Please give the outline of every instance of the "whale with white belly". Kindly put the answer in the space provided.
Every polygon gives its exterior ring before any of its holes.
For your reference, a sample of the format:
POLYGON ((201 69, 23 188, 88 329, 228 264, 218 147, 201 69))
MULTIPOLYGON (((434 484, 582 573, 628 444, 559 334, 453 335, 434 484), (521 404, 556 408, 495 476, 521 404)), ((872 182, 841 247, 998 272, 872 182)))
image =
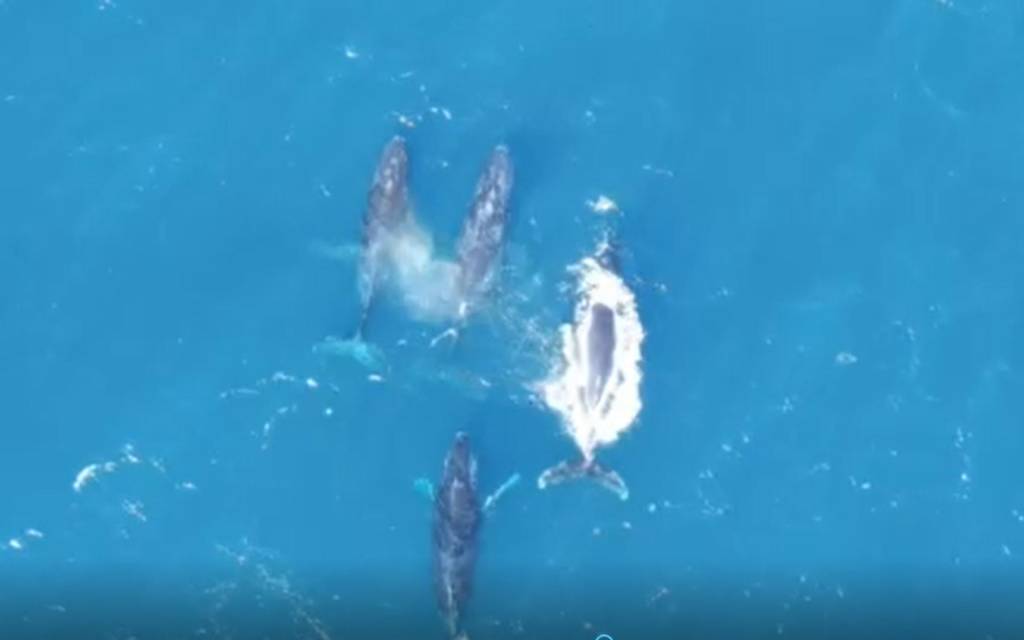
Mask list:
POLYGON ((619 474, 598 464, 595 457, 598 449, 612 444, 634 424, 642 406, 640 395, 643 330, 636 307, 635 297, 620 275, 614 243, 604 241, 594 256, 587 257, 571 268, 578 277, 577 302, 572 323, 561 326, 562 361, 555 375, 541 385, 541 394, 546 404, 560 416, 565 431, 573 440, 582 456, 579 461, 561 463, 544 471, 537 480, 541 489, 573 479, 591 478, 624 500, 630 495, 626 484, 619 474))

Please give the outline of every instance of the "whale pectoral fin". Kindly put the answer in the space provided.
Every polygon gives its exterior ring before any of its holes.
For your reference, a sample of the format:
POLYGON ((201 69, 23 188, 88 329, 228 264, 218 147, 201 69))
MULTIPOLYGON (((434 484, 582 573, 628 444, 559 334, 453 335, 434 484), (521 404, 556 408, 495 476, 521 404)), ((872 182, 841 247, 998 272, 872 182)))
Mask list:
POLYGON ((424 477, 420 477, 415 479, 413 483, 413 489, 424 497, 433 502, 435 498, 435 490, 432 482, 428 479, 424 477))
POLYGON ((435 347, 441 342, 447 339, 451 339, 452 345, 458 342, 459 334, 459 329, 455 327, 451 327, 436 336, 431 340, 430 345, 431 349, 435 347))
POLYGON ((520 473, 514 473, 493 493, 486 498, 483 504, 482 510, 485 512, 489 512, 493 510, 494 506, 500 497, 507 491, 518 484, 521 478, 520 473))

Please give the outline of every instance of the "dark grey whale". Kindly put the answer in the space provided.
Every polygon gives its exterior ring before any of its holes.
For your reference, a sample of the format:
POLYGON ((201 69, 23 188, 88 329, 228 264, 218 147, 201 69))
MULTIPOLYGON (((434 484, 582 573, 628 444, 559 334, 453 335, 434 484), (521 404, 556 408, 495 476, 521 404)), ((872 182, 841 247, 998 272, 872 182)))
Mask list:
POLYGON ((441 481, 435 493, 434 522, 433 527, 435 589, 439 609, 446 622, 450 636, 455 637, 459 630, 461 614, 470 596, 477 549, 477 539, 483 515, 480 502, 477 495, 476 462, 470 450, 468 434, 459 431, 446 457, 441 481))
POLYGON ((500 260, 508 219, 509 202, 513 181, 513 169, 508 147, 499 144, 492 152, 478 181, 472 204, 464 224, 457 246, 458 267, 456 286, 459 319, 463 322, 481 296, 489 291, 493 285, 500 260))
POLYGON ((358 278, 361 306, 361 314, 354 338, 361 339, 374 299, 392 238, 409 219, 408 174, 408 156, 404 138, 395 135, 387 144, 381 154, 376 167, 368 197, 368 203, 363 220, 363 228, 358 278))

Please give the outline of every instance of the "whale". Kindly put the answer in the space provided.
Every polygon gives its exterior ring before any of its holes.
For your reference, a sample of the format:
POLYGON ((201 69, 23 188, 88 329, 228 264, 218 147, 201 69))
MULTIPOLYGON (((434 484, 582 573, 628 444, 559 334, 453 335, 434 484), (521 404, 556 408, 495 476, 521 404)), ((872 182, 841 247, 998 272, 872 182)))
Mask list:
POLYGON ((354 342, 361 340, 379 287, 389 259, 392 243, 410 220, 408 181, 408 155, 404 138, 395 135, 386 145, 381 153, 375 169, 364 215, 358 270, 358 284, 360 300, 360 317, 353 335, 354 342))
POLYGON ((463 322, 482 298, 493 288, 499 268, 509 215, 509 201, 513 184, 513 167, 508 148, 504 145, 498 145, 491 153, 478 180, 472 202, 457 243, 457 269, 455 287, 458 319, 463 322))
POLYGON ((477 472, 477 461, 471 450, 469 436, 465 431, 458 431, 446 455, 442 475, 436 489, 429 481, 422 479, 416 481, 417 490, 425 491, 434 503, 433 543, 434 588, 438 609, 445 623, 450 637, 464 640, 466 636, 462 627, 463 613, 471 595, 474 569, 478 551, 480 529, 483 522, 503 494, 519 483, 520 474, 513 474, 491 494, 482 500, 478 497, 477 472))
POLYGON ((580 276, 579 298, 572 323, 562 326, 563 363, 557 376, 540 387, 545 402, 562 417, 564 427, 581 453, 581 458, 572 462, 564 461, 543 471, 537 480, 540 489, 577 479, 590 479, 625 501, 630 494, 627 485, 617 472, 603 467, 596 461, 596 449, 612 444, 633 425, 641 407, 639 391, 641 350, 644 334, 636 309, 635 298, 621 276, 618 244, 610 234, 602 242, 595 254, 582 260, 574 269, 580 276))
POLYGON ((473 573, 476 558, 480 525, 483 518, 481 504, 477 496, 476 461, 470 449, 469 436, 464 432, 458 432, 445 459, 443 473, 435 494, 433 534, 435 589, 437 604, 451 637, 456 637, 460 629, 460 618, 471 593, 473 573))

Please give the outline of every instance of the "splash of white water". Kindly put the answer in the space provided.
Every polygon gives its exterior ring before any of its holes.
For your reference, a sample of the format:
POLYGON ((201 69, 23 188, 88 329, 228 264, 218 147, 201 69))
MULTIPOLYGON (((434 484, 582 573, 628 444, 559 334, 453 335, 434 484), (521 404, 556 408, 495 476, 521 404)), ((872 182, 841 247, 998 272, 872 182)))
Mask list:
POLYGON ((435 322, 447 321, 456 316, 455 284, 458 267, 456 262, 436 256, 431 235, 412 220, 389 240, 390 271, 393 276, 392 283, 396 287, 408 309, 421 320, 435 322))
POLYGON ((641 347, 645 334, 637 312, 635 296, 618 274, 603 268, 595 258, 587 257, 569 269, 578 276, 577 301, 573 323, 561 325, 560 332, 562 340, 562 359, 549 378, 540 384, 540 393, 547 405, 561 417, 564 429, 577 445, 585 460, 592 460, 597 448, 610 445, 632 426, 642 407, 640 393, 642 353, 641 347), (597 401, 589 401, 587 392, 593 366, 587 346, 593 326, 593 307, 600 303, 613 311, 615 347, 612 356, 612 369, 597 401))

